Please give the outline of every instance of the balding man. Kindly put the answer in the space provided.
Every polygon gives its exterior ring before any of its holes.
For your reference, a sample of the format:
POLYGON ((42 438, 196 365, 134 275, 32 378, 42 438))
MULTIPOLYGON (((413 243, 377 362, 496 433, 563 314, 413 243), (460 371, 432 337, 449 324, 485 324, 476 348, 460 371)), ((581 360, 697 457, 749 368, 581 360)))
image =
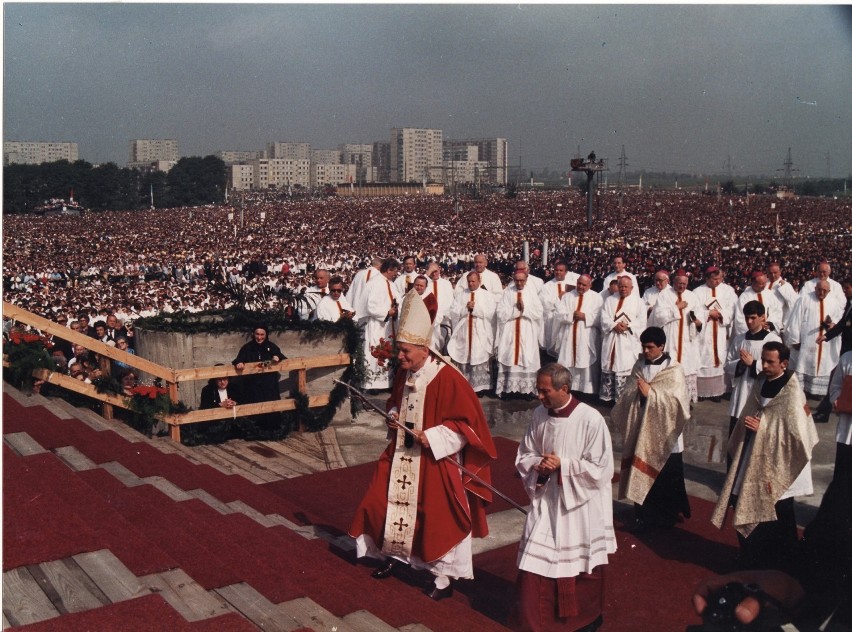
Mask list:
MULTIPOLYGON (((524 260, 518 260, 514 265, 514 272, 524 272, 527 276, 527 283, 536 293, 540 293, 544 285, 544 281, 531 273, 528 263, 524 260)), ((510 286, 514 283, 514 278, 513 281, 510 286)))
POLYGON ((614 402, 619 398, 632 368, 641 350, 640 336, 646 326, 646 306, 638 295, 633 293, 633 284, 631 279, 626 276, 618 279, 618 294, 608 297, 603 303, 601 314, 602 347, 601 352, 601 378, 600 399, 605 402, 614 402))
MULTIPOLYGON (((488 261, 487 257, 482 254, 477 254, 474 258, 473 270, 479 274, 480 280, 479 286, 492 294, 496 302, 500 300, 503 292, 503 286, 499 276, 491 270, 487 269, 488 261)), ((468 287, 466 279, 470 271, 462 275, 456 285, 455 291, 456 297, 468 287)))
POLYGON ((590 394, 598 394, 600 383, 600 351, 601 343, 600 318, 603 301, 598 293, 590 291, 592 280, 589 275, 583 274, 576 280, 576 288, 563 295, 557 307, 556 319, 561 333, 558 350, 559 364, 565 367, 571 375, 572 391, 590 394))
POLYGON ((502 397, 512 394, 534 397, 536 393, 536 375, 540 366, 539 343, 539 332, 542 325, 543 309, 536 290, 528 285, 527 273, 516 271, 513 276, 514 287, 506 288, 497 307, 498 333, 497 358, 499 362, 499 370, 496 393, 502 397))
POLYGON ((648 325, 662 328, 666 334, 667 350, 680 366, 686 378, 687 389, 691 403, 697 402, 697 375, 700 362, 699 337, 705 323, 696 314, 702 309, 696 295, 688 289, 688 278, 683 271, 679 271, 671 287, 662 291, 648 320, 648 325))
POLYGON ((541 288, 539 295, 544 311, 544 323, 542 335, 542 347, 553 357, 558 357, 562 336, 562 322, 557 316, 557 310, 563 296, 575 288, 577 283, 577 274, 568 271, 566 261, 560 260, 554 264, 554 277, 541 288))
POLYGON ((455 297, 448 316, 452 324, 452 333, 447 344, 447 353, 468 381, 475 392, 480 395, 493 388, 491 361, 493 356, 495 336, 493 318, 496 311, 496 305, 491 293, 481 287, 479 273, 472 271, 466 276, 467 287, 455 297))
POLYGON ((670 285, 670 280, 669 273, 665 270, 658 270, 654 276, 654 285, 646 289, 642 297, 643 301, 647 307, 647 315, 650 323, 654 307, 661 293, 669 289, 670 285))
POLYGON ((829 297, 831 302, 838 302, 841 306, 845 303, 841 284, 831 278, 832 268, 828 262, 824 261, 818 264, 816 268, 814 277, 803 284, 799 295, 806 294, 814 289, 817 282, 821 280, 828 282, 830 287, 829 297))
POLYGON ((799 350, 795 371, 801 386, 808 395, 821 397, 827 394, 831 372, 837 364, 840 354, 840 340, 837 338, 827 341, 820 335, 828 329, 828 325, 839 321, 843 315, 842 306, 829 298, 832 290, 828 280, 820 280, 816 282, 813 290, 801 294, 789 318, 786 333, 786 339, 790 346, 799 350))
POLYGON ((444 349, 452 329, 452 324, 449 318, 450 311, 454 298, 454 292, 452 284, 448 280, 441 277, 441 268, 439 264, 433 261, 427 265, 426 276, 428 280, 427 293, 435 297, 436 303, 436 313, 434 323, 435 329, 432 348, 439 351, 444 349))
POLYGON ((699 302, 699 317, 705 324, 700 333, 700 362, 697 380, 698 398, 710 398, 717 402, 728 389, 725 376, 725 366, 729 332, 734 316, 734 310, 737 304, 738 298, 732 287, 723 282, 723 273, 717 266, 708 266, 704 273, 705 283, 693 291, 699 302))
POLYGON ((766 274, 761 270, 756 270, 752 274, 750 287, 746 288, 739 297, 737 306, 735 310, 733 335, 744 333, 748 330, 743 315, 743 307, 750 301, 755 300, 764 305, 766 312, 765 317, 770 328, 780 334, 783 327, 783 307, 773 291, 768 289, 768 280, 766 274))

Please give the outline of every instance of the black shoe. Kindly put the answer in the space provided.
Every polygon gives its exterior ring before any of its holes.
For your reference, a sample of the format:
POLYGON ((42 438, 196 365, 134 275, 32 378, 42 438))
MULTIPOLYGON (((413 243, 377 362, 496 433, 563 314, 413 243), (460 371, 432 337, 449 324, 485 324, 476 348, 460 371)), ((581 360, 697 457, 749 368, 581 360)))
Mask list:
POLYGON ((454 591, 452 584, 442 589, 437 588, 433 582, 432 584, 425 589, 424 592, 428 597, 435 601, 439 601, 452 596, 454 591))
POLYGON ((371 577, 378 579, 384 579, 389 577, 393 574, 395 567, 400 563, 394 559, 389 559, 384 565, 375 570, 371 573, 371 577))

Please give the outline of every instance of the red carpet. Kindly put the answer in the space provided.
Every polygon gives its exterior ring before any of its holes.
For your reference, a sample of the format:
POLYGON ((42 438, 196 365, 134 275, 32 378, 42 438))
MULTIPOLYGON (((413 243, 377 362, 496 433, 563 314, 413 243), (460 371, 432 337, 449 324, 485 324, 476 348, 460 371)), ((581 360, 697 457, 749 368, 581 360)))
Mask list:
MULTIPOLYGON (((199 500, 176 502, 152 486, 127 487, 103 469, 73 472, 52 453, 20 458, 4 446, 4 570, 102 548, 108 548, 138 576, 179 566, 206 589, 246 581, 274 603, 306 595, 339 616, 364 608, 396 627, 418 622, 436 631, 502 630, 515 598, 517 544, 474 557, 476 580, 458 582, 454 597, 435 604, 420 594, 427 576, 406 569, 393 579, 378 581, 369 578, 371 567, 320 540, 307 540, 284 527, 265 528, 242 514, 222 515, 199 500)), ((23 408, 5 396, 4 432, 27 432, 48 449, 72 445, 98 463, 117 461, 140 476, 160 475, 186 490, 204 488, 223 502, 239 499, 264 513, 278 513, 303 524, 315 524, 344 533, 373 473, 374 463, 261 485, 159 452, 146 444, 131 444, 113 432, 97 432, 76 420, 60 420, 41 407, 23 408)), ((692 498, 693 518, 676 528, 636 537, 617 528, 619 550, 609 563, 604 631, 682 630, 689 623, 697 622, 689 601, 694 584, 711 573, 731 570, 737 545, 732 531, 719 532, 709 524, 710 503, 692 498)), ((238 630, 251 629, 236 615, 188 624, 158 597, 151 596, 30 626, 26 630, 238 630)), ((523 505, 527 501, 513 467, 517 444, 498 437, 498 460, 491 466, 495 485, 523 505)), ((616 519, 629 517, 630 508, 617 503, 616 519)), ((490 513, 510 508, 504 500, 491 505, 490 513)))
MULTIPOLYGON (((320 525, 336 533, 346 533, 356 509, 369 484, 375 467, 375 463, 366 463, 357 466, 317 473, 307 477, 300 477, 267 483, 262 486, 287 501, 296 509, 285 516, 300 524, 320 525)), ((493 486, 523 506, 529 501, 515 473, 514 461, 517 450, 517 443, 497 436, 494 440, 499 458, 491 465, 493 486)), ((495 496, 495 501, 486 509, 489 514, 512 508, 509 503, 495 496)))

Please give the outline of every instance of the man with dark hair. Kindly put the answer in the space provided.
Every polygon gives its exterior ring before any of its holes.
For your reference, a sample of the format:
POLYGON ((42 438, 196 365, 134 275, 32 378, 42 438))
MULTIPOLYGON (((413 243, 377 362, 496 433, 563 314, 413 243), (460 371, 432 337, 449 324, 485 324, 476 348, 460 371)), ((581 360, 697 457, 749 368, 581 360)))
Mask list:
POLYGON ((680 514, 688 518, 691 514, 685 489, 683 465, 683 430, 690 416, 690 409, 685 376, 678 362, 665 352, 666 336, 660 327, 649 327, 640 336, 642 355, 636 362, 626 383, 622 394, 612 411, 612 421, 623 437, 622 458, 618 497, 634 501, 634 530, 641 530, 647 527, 672 527, 680 518, 680 514))
POLYGON ((725 369, 731 377, 733 386, 729 409, 730 422, 729 431, 730 436, 742 410, 749 398, 754 385, 761 373, 762 367, 760 360, 762 347, 766 343, 772 341, 781 342, 780 336, 766 328, 765 307, 757 301, 749 301, 743 306, 744 318, 747 328, 747 332, 735 335, 729 347, 725 363, 725 369))
POLYGON ((743 409, 729 441, 728 452, 732 463, 710 521, 721 530, 729 506, 733 506, 733 523, 740 545, 740 568, 789 570, 798 538, 793 496, 813 494, 810 462, 818 437, 801 389, 794 373, 788 370, 790 351, 782 342, 771 341, 764 344, 761 352, 762 374, 743 409))
POLYGON ((596 410, 582 403, 571 395, 571 373, 564 367, 553 362, 537 372, 536 389, 541 406, 536 409, 518 450, 516 465, 531 501, 531 509, 527 515, 518 557, 519 574, 518 580, 520 629, 529 630, 549 630, 561 625, 566 629, 592 631, 601 626, 604 597, 604 566, 617 547, 613 526, 611 480, 614 468, 610 435, 604 419, 596 410))
POLYGON ((398 294, 402 297, 411 289, 417 276, 416 265, 416 258, 412 255, 407 255, 402 260, 402 269, 398 278, 394 281, 398 294))
POLYGON ((316 316, 317 320, 336 322, 342 319, 352 319, 355 315, 354 309, 343 294, 343 281, 341 277, 336 275, 331 278, 328 283, 328 294, 322 298, 317 307, 316 312, 316 316))

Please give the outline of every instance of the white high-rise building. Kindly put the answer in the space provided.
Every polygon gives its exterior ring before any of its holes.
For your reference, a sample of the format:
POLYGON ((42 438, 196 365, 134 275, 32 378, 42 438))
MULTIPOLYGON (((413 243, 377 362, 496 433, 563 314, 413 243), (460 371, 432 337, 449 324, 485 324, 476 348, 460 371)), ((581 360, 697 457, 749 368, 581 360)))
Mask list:
POLYGON ((341 163, 346 164, 355 165, 356 169, 355 179, 357 183, 365 183, 374 182, 376 178, 373 166, 373 144, 340 144, 339 149, 341 156, 341 163))
POLYGON ((70 162, 78 161, 78 144, 70 142, 49 142, 3 141, 3 161, 5 165, 14 164, 39 164, 66 160, 70 162))
POLYGON ((320 187, 327 184, 336 185, 343 185, 355 181, 356 166, 345 164, 311 163, 311 177, 310 181, 311 187, 320 187))
POLYGON ((505 185, 508 177, 508 147, 506 138, 486 138, 479 139, 448 140, 444 142, 444 147, 458 148, 470 146, 477 146, 479 155, 479 160, 487 163, 486 174, 482 176, 481 181, 505 185))
POLYGON ((254 169, 252 164, 232 164, 228 166, 229 184, 230 188, 236 190, 246 190, 254 188, 254 169))
POLYGON ((253 187, 257 189, 282 188, 299 185, 305 187, 309 187, 311 183, 311 172, 309 160, 276 159, 267 158, 251 161, 253 172, 253 187))
POLYGON ((488 176, 489 166, 488 162, 479 159, 479 147, 474 144, 460 144, 454 141, 445 141, 443 145, 443 174, 442 182, 445 184, 464 183, 477 185, 489 181, 488 176))
POLYGON ((272 159, 311 160, 311 145, 307 143, 277 142, 267 143, 267 158, 272 159))
POLYGON ((340 164, 341 162, 340 150, 311 149, 311 163, 332 164, 340 164))
POLYGON ((393 128, 391 132, 390 153, 390 175, 392 181, 402 182, 441 181, 442 151, 442 130, 438 129, 403 128, 393 128))
POLYGON ((218 157, 228 165, 235 165, 266 157, 265 152, 263 151, 249 151, 227 150, 218 152, 218 157))
POLYGON ((178 152, 178 145, 177 140, 171 139, 134 139, 129 142, 129 156, 128 167, 148 167, 153 163, 159 161, 175 162, 179 159, 178 152))

